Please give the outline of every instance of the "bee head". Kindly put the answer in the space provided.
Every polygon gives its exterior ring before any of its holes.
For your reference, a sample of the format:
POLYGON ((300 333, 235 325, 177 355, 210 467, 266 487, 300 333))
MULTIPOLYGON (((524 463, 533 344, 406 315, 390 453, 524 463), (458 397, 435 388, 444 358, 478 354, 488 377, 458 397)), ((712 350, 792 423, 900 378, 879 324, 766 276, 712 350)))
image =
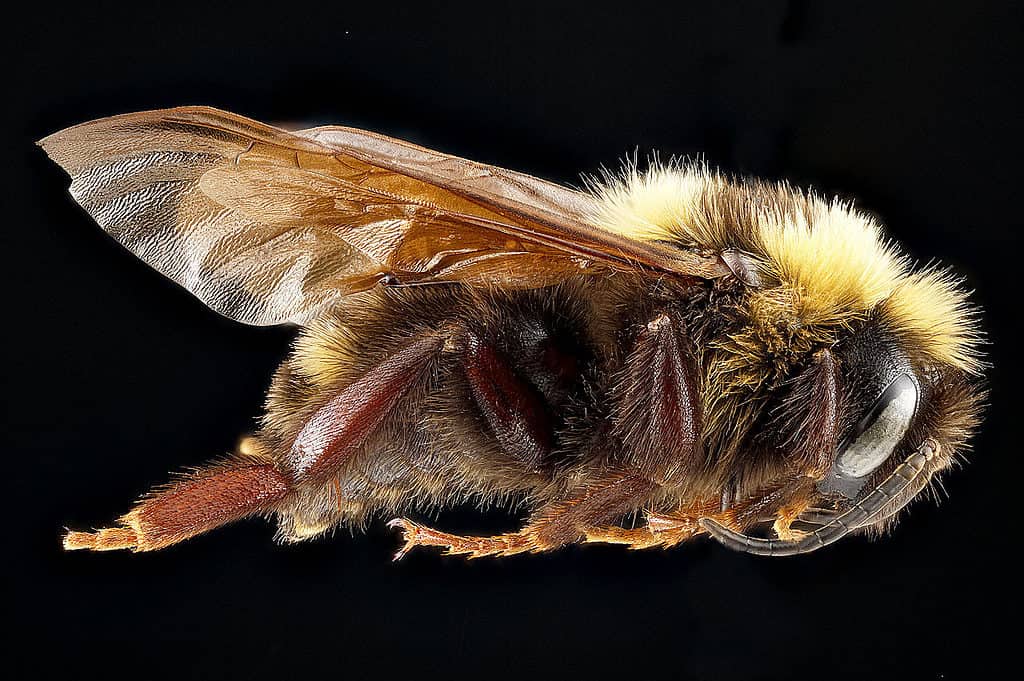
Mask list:
POLYGON ((930 450, 927 461, 914 479, 892 496, 875 496, 880 505, 859 529, 880 531, 890 525, 899 511, 929 486, 933 477, 952 465, 956 456, 962 453, 977 422, 982 396, 978 380, 954 366, 937 363, 908 338, 902 337, 882 313, 871 317, 861 328, 836 345, 834 352, 839 368, 840 396, 836 427, 838 438, 831 467, 816 486, 823 499, 842 509, 857 505, 893 475, 897 468, 925 446, 930 450))
POLYGON ((788 395, 774 407, 775 416, 766 424, 777 460, 790 475, 796 470, 798 478, 790 484, 787 504, 810 509, 797 516, 791 528, 799 533, 795 538, 761 539, 732 530, 708 518, 700 520, 703 528, 724 544, 737 550, 762 555, 789 555, 817 550, 851 533, 880 534, 892 525, 900 511, 930 486, 936 475, 949 468, 963 451, 977 423, 984 394, 975 376, 954 365, 939 363, 920 347, 899 334, 882 315, 876 315, 832 347, 816 352, 812 363, 790 379, 788 395))

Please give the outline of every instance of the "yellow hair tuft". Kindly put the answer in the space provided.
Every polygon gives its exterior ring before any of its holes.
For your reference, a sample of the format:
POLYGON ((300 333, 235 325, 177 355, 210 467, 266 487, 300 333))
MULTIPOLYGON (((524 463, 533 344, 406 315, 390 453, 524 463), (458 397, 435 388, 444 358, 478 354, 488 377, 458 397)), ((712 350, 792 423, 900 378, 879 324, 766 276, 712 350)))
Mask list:
POLYGON ((980 371, 978 318, 955 278, 935 268, 914 272, 911 261, 883 233, 881 226, 868 215, 837 199, 830 201, 784 184, 729 179, 702 163, 671 161, 665 165, 655 161, 643 172, 630 162, 619 176, 591 186, 599 201, 591 220, 596 226, 637 240, 673 242, 681 247, 717 251, 739 249, 754 257, 767 283, 789 293, 758 297, 759 313, 772 322, 793 319, 806 328, 819 328, 818 338, 829 338, 829 328, 841 327, 876 310, 886 314, 895 332, 915 339, 924 352, 935 360, 974 374, 980 371), (775 300, 775 309, 764 309, 775 300))

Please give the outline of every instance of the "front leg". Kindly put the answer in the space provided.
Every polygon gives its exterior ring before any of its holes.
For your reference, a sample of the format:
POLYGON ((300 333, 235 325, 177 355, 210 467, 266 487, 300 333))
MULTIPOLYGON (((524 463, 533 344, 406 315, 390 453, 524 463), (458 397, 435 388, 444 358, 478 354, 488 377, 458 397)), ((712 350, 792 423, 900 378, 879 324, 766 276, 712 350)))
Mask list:
POLYGON ((591 528, 585 541, 626 545, 631 549, 668 548, 707 532, 700 524, 700 519, 711 519, 728 528, 740 531, 763 520, 774 518, 774 528, 778 537, 797 537, 801 534, 789 528, 809 506, 814 490, 814 479, 808 475, 797 477, 742 500, 725 510, 716 502, 697 503, 672 513, 647 512, 645 526, 631 529, 612 527, 591 528))
MULTIPOLYGON (((704 517, 738 532, 764 520, 773 520, 773 530, 779 539, 798 540, 803 533, 791 527, 810 506, 815 494, 814 484, 832 464, 838 436, 836 423, 841 395, 838 386, 838 369, 834 356, 827 348, 816 353, 797 392, 790 399, 803 401, 816 406, 810 410, 799 431, 809 434, 799 442, 791 454, 793 461, 793 477, 726 508, 715 503, 698 503, 669 514, 648 513, 646 526, 630 530, 616 527, 598 528, 588 533, 588 541, 623 544, 635 549, 671 546, 706 532, 699 522, 704 517)), ((670 318, 662 317, 655 330, 664 329, 670 318)), ((643 336, 638 348, 643 349, 643 336)), ((668 344, 662 343, 657 346, 664 348, 668 344)))

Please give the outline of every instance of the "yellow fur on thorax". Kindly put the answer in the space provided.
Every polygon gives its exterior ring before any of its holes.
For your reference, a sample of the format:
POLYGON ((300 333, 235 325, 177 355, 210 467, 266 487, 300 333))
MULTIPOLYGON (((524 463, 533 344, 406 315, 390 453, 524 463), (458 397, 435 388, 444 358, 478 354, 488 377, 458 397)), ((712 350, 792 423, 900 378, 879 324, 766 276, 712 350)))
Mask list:
POLYGON ((684 247, 720 251, 737 248, 756 258, 766 287, 752 294, 752 305, 760 305, 763 319, 817 330, 819 339, 872 311, 884 314, 893 331, 916 343, 931 359, 976 374, 980 368, 977 346, 979 338, 974 313, 956 279, 947 272, 932 268, 914 272, 911 261, 883 236, 880 225, 869 216, 838 200, 830 200, 786 186, 732 181, 700 164, 656 166, 641 174, 632 166, 619 178, 596 188, 599 209, 592 218, 598 226, 634 239, 668 241, 684 247))

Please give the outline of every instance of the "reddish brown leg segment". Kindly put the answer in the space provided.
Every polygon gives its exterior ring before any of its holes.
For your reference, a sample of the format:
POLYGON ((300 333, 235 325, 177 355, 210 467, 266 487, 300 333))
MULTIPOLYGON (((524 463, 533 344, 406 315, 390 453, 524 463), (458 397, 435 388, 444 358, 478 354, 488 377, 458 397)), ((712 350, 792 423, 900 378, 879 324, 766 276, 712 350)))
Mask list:
POLYGON ((530 468, 537 468, 551 451, 553 435, 546 405, 534 387, 517 375, 501 352, 472 333, 467 333, 464 361, 464 369, 474 401, 504 451, 510 456, 530 468))
POLYGON ((616 407, 615 426, 619 440, 627 447, 630 465, 656 480, 663 481, 676 475, 681 475, 703 463, 698 454, 699 435, 702 427, 697 373, 681 323, 671 314, 659 314, 638 335, 634 348, 619 377, 619 384, 613 395, 616 407))
POLYGON ((358 449, 369 435, 381 424, 394 406, 421 377, 431 361, 440 351, 446 339, 441 335, 431 335, 412 342, 368 371, 360 378, 347 386, 312 416, 297 436, 284 463, 288 476, 295 482, 328 474, 358 449))
POLYGON ((328 473, 361 445, 372 431, 379 426, 395 405, 417 381, 444 343, 444 336, 434 335, 413 342, 373 368, 347 387, 312 416, 295 440, 282 472, 273 464, 260 459, 252 439, 242 440, 239 458, 205 468, 145 497, 127 514, 119 519, 119 526, 91 532, 69 532, 63 540, 67 550, 85 549, 99 550, 130 549, 141 551, 160 549, 244 517, 270 510, 287 495, 295 481, 328 473))
POLYGON ((816 352, 811 363, 797 378, 792 394, 786 398, 787 406, 795 405, 793 409, 780 409, 781 413, 801 413, 805 415, 796 430, 793 439, 786 444, 798 473, 820 478, 826 474, 833 462, 838 442, 838 419, 841 395, 839 367, 831 351, 824 349, 816 352))
POLYGON ((68 532, 64 539, 64 548, 68 550, 86 549, 99 550, 129 549, 147 551, 166 547, 217 527, 267 509, 284 497, 288 490, 288 481, 270 464, 227 463, 214 466, 191 475, 145 497, 128 513, 119 519, 120 527, 107 528, 92 532, 68 532))

